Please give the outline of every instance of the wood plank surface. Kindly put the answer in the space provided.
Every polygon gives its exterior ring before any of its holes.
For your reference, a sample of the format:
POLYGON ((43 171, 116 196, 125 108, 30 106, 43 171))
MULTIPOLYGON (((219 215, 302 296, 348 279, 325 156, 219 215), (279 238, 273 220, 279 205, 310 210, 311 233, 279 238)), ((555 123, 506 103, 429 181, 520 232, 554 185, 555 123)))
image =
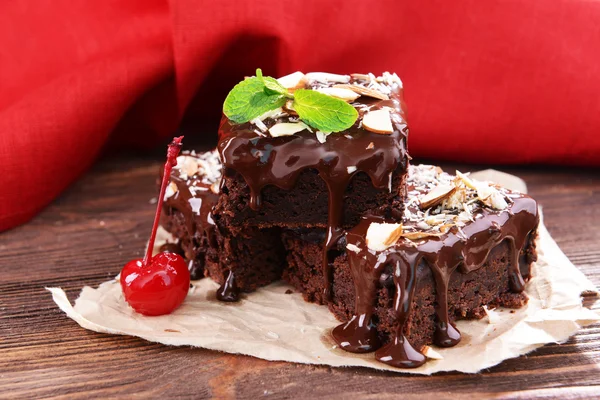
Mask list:
MULTIPOLYGON (((55 306, 44 286, 62 286, 73 301, 83 285, 94 286, 116 275, 127 260, 141 256, 151 226, 154 207, 149 201, 155 195, 155 181, 161 158, 121 157, 103 160, 32 222, 0 235, 0 399, 61 397, 70 398, 350 398, 458 399, 465 398, 600 398, 600 323, 583 329, 563 345, 548 345, 526 356, 514 359, 476 375, 445 373, 429 377, 394 374, 359 368, 340 369, 275 362, 199 349, 169 347, 135 338, 94 333, 81 328, 55 306)), ((543 206, 548 229, 566 254, 596 285, 600 287, 600 169, 500 168, 523 177, 529 185, 530 192, 543 206)), ((463 166, 462 170, 477 169, 463 166)))

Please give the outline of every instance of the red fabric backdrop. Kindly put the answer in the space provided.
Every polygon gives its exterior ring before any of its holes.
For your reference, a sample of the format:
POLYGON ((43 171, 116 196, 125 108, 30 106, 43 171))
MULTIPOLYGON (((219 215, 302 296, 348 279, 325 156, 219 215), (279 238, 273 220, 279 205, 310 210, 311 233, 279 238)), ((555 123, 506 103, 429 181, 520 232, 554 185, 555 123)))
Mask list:
MULTIPOLYGON (((481 163, 545 163, 599 166, 600 158, 600 2, 572 0, 538 1, 532 0, 458 1, 377 1, 349 0, 327 4, 323 0, 279 1, 105 0, 28 0, 0 3, 0 231, 30 219, 91 165, 109 138, 141 149, 165 143, 184 118, 217 122, 226 90, 257 67, 274 77, 298 70, 309 71, 326 70, 340 73, 396 71, 405 83, 409 121, 411 125, 410 149, 413 156, 481 163)), ((191 133, 216 137, 215 131, 205 130, 191 133)))

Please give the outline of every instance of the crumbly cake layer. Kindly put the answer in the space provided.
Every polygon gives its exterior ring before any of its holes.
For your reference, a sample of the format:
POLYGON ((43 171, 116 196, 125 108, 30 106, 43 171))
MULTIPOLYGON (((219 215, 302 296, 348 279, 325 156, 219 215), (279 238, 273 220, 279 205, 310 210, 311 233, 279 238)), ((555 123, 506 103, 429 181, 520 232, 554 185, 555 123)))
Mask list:
MULTIPOLYGON (((230 171, 231 175, 225 174, 222 195, 219 200, 214 218, 219 225, 228 227, 231 231, 242 231, 249 227, 267 228, 272 227, 290 228, 301 227, 316 227, 327 228, 329 215, 327 185, 319 176, 318 171, 311 169, 300 173, 293 187, 287 191, 274 186, 264 187, 261 192, 262 204, 258 210, 253 210, 250 206, 250 191, 242 176, 234 171, 230 171)), ((357 173, 347 187, 342 198, 342 227, 348 229, 357 224, 362 216, 368 211, 392 215, 393 212, 401 213, 405 196, 404 174, 393 173, 392 182, 393 194, 387 189, 376 189, 366 173, 357 173)))

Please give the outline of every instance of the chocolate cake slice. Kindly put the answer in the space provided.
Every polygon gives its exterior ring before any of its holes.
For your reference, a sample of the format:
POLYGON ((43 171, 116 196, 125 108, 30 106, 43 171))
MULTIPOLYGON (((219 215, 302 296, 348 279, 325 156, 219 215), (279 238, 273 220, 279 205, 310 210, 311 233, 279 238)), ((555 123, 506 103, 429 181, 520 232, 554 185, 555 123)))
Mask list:
POLYGON ((188 260, 194 279, 205 274, 221 284, 216 297, 227 302, 236 300, 238 291, 251 291, 282 278, 302 292, 306 300, 326 305, 342 323, 331 332, 341 349, 353 352, 376 352, 377 360, 398 367, 416 367, 425 362, 425 348, 433 344, 444 347, 455 346, 462 338, 453 321, 483 317, 486 306, 522 307, 528 300, 522 289, 530 276, 530 267, 537 257, 535 243, 538 221, 537 203, 532 198, 486 182, 477 182, 458 172, 454 177, 433 166, 408 166, 407 133, 401 82, 395 74, 341 75, 318 73, 296 73, 278 80, 264 76, 257 69, 257 75, 242 82, 227 97, 233 99, 222 119, 217 150, 203 154, 183 153, 173 171, 162 220, 163 226, 177 238, 177 245, 188 260), (351 117, 340 131, 324 132, 314 126, 342 126, 331 119, 351 117), (308 117, 328 113, 328 117, 317 123, 308 117), (302 114, 301 107, 308 107, 313 111, 302 114))
POLYGON ((216 293, 220 300, 235 301, 239 291, 249 292, 279 279, 286 259, 279 228, 260 229, 253 227, 233 234, 224 227, 216 227, 212 215, 212 210, 217 201, 222 168, 216 151, 203 153, 185 152, 177 159, 178 163, 171 173, 171 178, 161 219, 161 225, 177 239, 176 248, 169 247, 169 250, 182 254, 188 262, 192 280, 208 276, 223 286, 216 293))
POLYGON ((323 73, 297 73, 278 80, 292 92, 300 88, 314 91, 347 101, 358 111, 358 119, 348 130, 332 133, 319 131, 302 122, 290 102, 276 110, 270 111, 246 123, 236 124, 224 116, 220 125, 218 149, 224 169, 220 196, 214 210, 215 222, 233 232, 240 232, 250 227, 263 228, 323 228, 327 230, 323 248, 323 266, 325 279, 329 279, 330 250, 342 235, 344 228, 355 226, 366 212, 375 210, 390 217, 401 215, 405 193, 405 179, 409 158, 406 149, 407 131, 401 81, 395 74, 385 73, 379 77, 369 74, 338 75, 323 73))
POLYGON ((333 336, 342 349, 358 353, 374 351, 381 362, 400 367, 417 367, 426 360, 421 351, 427 345, 452 346, 460 342, 460 334, 453 324, 454 320, 480 318, 485 315, 483 307, 501 306, 518 308, 526 304, 527 298, 523 291, 525 282, 530 276, 530 264, 536 260, 535 240, 538 222, 537 203, 528 196, 482 182, 476 182, 461 174, 453 177, 432 166, 412 166, 407 184, 409 193, 402 221, 391 221, 379 216, 367 216, 338 243, 338 254, 333 264, 332 295, 330 301, 321 295, 325 283, 319 263, 320 246, 323 230, 289 230, 284 239, 288 253, 288 264, 283 277, 304 294, 307 300, 328 304, 331 311, 344 323, 333 330, 333 336))

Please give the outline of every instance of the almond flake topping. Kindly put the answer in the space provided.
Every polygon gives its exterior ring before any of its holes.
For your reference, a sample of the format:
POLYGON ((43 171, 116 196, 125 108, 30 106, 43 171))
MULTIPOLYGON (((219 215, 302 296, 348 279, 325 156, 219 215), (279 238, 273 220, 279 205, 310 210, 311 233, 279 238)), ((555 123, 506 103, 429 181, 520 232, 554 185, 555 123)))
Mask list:
POLYGON ((286 113, 283 109, 282 107, 277 108, 277 109, 265 112, 265 113, 255 119, 262 121, 263 121, 268 118, 270 118, 275 119, 286 115, 286 113))
POLYGON ((421 353, 430 359, 440 360, 444 359, 442 355, 438 352, 433 349, 429 346, 425 345, 421 350, 421 353))
POLYGON ((327 138, 328 134, 321 131, 316 131, 315 133, 318 141, 321 143, 325 143, 327 138))
POLYGON ((370 81, 371 79, 371 78, 368 74, 354 73, 350 75, 352 76, 351 77, 356 80, 361 80, 370 81))
POLYGON ((436 205, 440 203, 445 199, 452 195, 456 189, 453 185, 448 185, 440 184, 420 199, 420 206, 422 209, 429 208, 436 205))
POLYGON ((166 200, 171 197, 175 195, 178 191, 178 187, 177 186, 174 182, 170 182, 166 189, 164 199, 166 200))
POLYGON ((317 91, 342 100, 347 102, 351 102, 355 100, 361 96, 354 91, 347 89, 336 87, 324 87, 316 89, 317 91))
MULTIPOLYGON (((370 97, 382 100, 389 100, 389 96, 381 91, 358 85, 348 84, 337 84, 332 87, 335 88, 347 89, 364 96, 370 97)), ((380 86, 382 85, 377 85, 380 86)))
POLYGON ((194 175, 199 171, 199 167, 195 157, 188 156, 184 155, 177 156, 177 167, 181 170, 180 177, 183 175, 186 177, 190 177, 194 175))
POLYGON ((402 238, 403 237, 410 240, 417 240, 429 238, 434 237, 440 237, 442 234, 438 232, 432 232, 416 231, 414 232, 406 232, 402 234, 402 238))
POLYGON ((291 91, 302 88, 306 87, 307 80, 306 76, 302 72, 298 71, 293 73, 277 79, 278 82, 285 88, 291 91))
POLYGON ((363 117, 362 124, 365 129, 370 131, 381 134, 390 134, 393 132, 393 128, 390 116, 390 111, 386 108, 367 112, 363 117))
POLYGON ((372 222, 369 226, 366 236, 366 243, 368 248, 374 251, 382 251, 390 247, 396 243, 402 234, 402 224, 386 223, 380 223, 372 222))
POLYGON ((310 82, 314 82, 315 81, 319 83, 325 84, 330 83, 347 83, 351 80, 349 75, 342 75, 329 73, 319 72, 312 72, 305 75, 306 79, 310 82))
POLYGON ((289 136, 301 131, 308 129, 308 126, 302 122, 281 122, 283 123, 278 123, 269 128, 269 132, 272 137, 289 136))

